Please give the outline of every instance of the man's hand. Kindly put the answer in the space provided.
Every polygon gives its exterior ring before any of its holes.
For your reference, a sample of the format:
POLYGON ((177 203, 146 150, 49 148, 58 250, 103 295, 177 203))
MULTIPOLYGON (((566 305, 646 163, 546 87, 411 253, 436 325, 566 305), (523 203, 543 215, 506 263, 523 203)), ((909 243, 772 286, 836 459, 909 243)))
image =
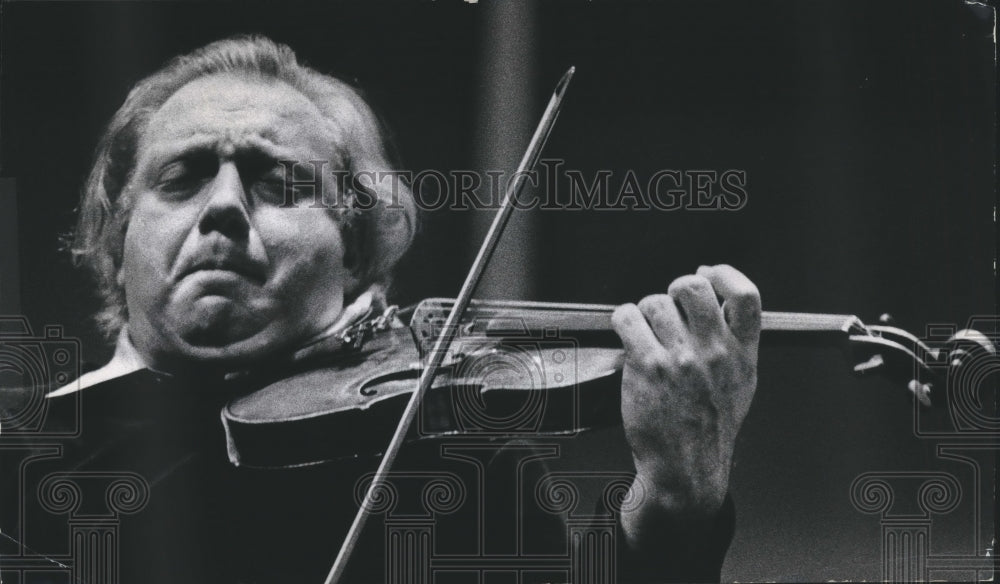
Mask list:
POLYGON ((729 475, 736 437, 752 401, 756 385, 761 306, 758 290, 746 276, 728 265, 698 268, 697 274, 680 277, 671 284, 667 294, 650 295, 638 303, 618 307, 613 316, 613 324, 626 349, 622 394, 622 413, 626 435, 632 449, 637 474, 631 495, 638 504, 622 511, 622 526, 630 542, 646 549, 651 536, 660 533, 662 522, 710 522, 722 504, 729 489, 729 475))

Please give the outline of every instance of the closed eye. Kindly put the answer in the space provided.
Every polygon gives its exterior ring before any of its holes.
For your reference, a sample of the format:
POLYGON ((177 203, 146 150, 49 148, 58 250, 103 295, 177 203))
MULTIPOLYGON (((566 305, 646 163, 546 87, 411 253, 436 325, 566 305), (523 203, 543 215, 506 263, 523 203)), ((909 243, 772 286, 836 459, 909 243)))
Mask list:
POLYGON ((218 161, 210 152, 190 153, 171 161, 164 165, 157 176, 156 185, 161 192, 175 196, 194 193, 205 183, 211 180, 218 173, 218 161))
POLYGON ((240 167, 244 183, 253 194, 255 199, 268 204, 283 206, 296 205, 299 200, 304 198, 310 200, 323 194, 322 177, 314 178, 315 173, 310 164, 292 164, 287 161, 279 161, 262 153, 258 155, 241 160, 240 167))

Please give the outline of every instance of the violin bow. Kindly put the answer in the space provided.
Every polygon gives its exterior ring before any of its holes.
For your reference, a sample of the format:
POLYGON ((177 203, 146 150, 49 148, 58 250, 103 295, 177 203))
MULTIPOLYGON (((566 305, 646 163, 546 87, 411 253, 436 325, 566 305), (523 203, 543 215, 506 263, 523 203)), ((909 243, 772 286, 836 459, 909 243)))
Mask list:
POLYGON ((344 575, 348 561, 364 527, 378 491, 383 488, 389 471, 402 445, 425 394, 431 386, 442 363, 459 329, 459 324, 486 267, 496 248, 529 172, 534 169, 558 116, 563 98, 575 71, 575 67, 570 67, 557 84, 539 123, 523 156, 512 181, 508 186, 499 208, 441 331, 428 355, 429 360, 418 381, 417 388, 412 394, 371 482, 359 509, 327 577, 325 584, 338 584, 344 575))

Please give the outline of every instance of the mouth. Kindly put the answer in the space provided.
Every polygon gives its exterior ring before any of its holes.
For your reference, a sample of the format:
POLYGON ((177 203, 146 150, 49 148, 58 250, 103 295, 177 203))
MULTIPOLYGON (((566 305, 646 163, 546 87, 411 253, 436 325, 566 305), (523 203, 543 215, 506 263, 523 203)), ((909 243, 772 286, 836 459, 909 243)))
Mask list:
POLYGON ((217 272, 241 276, 259 285, 263 284, 266 280, 266 273, 262 266, 248 259, 236 257, 210 257, 198 260, 182 271, 178 280, 181 280, 191 275, 202 273, 217 272))

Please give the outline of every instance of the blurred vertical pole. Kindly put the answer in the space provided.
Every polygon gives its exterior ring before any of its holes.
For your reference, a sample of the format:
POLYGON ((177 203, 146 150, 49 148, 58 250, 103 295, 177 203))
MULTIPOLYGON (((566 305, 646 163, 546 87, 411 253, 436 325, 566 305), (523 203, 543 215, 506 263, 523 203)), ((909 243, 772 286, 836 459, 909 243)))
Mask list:
POLYGON ((20 290, 20 279, 17 200, 16 195, 16 182, 14 178, 0 178, 0 315, 21 315, 20 290))
POLYGON ((851 236, 841 245, 829 245, 814 250, 807 283, 811 298, 824 298, 834 286, 843 306, 858 306, 870 292, 867 282, 877 282, 883 276, 874 270, 877 264, 857 255, 864 249, 878 249, 879 230, 876 213, 858 212, 865 199, 860 194, 871 188, 865 167, 870 163, 863 158, 866 135, 865 104, 868 94, 858 83, 864 70, 862 48, 852 30, 855 9, 843 2, 795 3, 794 10, 803 26, 796 27, 803 54, 815 56, 806 64, 808 73, 797 83, 804 83, 801 112, 808 112, 798 123, 801 143, 815 153, 818 162, 810 178, 813 184, 802 183, 803 188, 812 193, 808 214, 800 218, 804 233, 822 233, 834 237, 849 228, 851 236), (873 239, 863 243, 865 236, 873 239))
MULTIPOLYGON (((479 86, 475 165, 482 178, 480 199, 485 200, 490 197, 488 172, 502 172, 501 194, 512 176, 529 141, 536 122, 533 116, 541 113, 534 81, 536 69, 535 14, 534 5, 527 0, 504 0, 482 3, 481 76, 479 86)), ((537 234, 537 222, 534 211, 515 210, 491 262, 483 277, 477 296, 481 298, 523 299, 532 296, 537 275, 534 256, 537 234)), ((484 238, 494 212, 478 211, 474 213, 473 227, 474 247, 484 238)), ((533 195, 534 190, 529 182, 522 193, 522 201, 533 195)))

